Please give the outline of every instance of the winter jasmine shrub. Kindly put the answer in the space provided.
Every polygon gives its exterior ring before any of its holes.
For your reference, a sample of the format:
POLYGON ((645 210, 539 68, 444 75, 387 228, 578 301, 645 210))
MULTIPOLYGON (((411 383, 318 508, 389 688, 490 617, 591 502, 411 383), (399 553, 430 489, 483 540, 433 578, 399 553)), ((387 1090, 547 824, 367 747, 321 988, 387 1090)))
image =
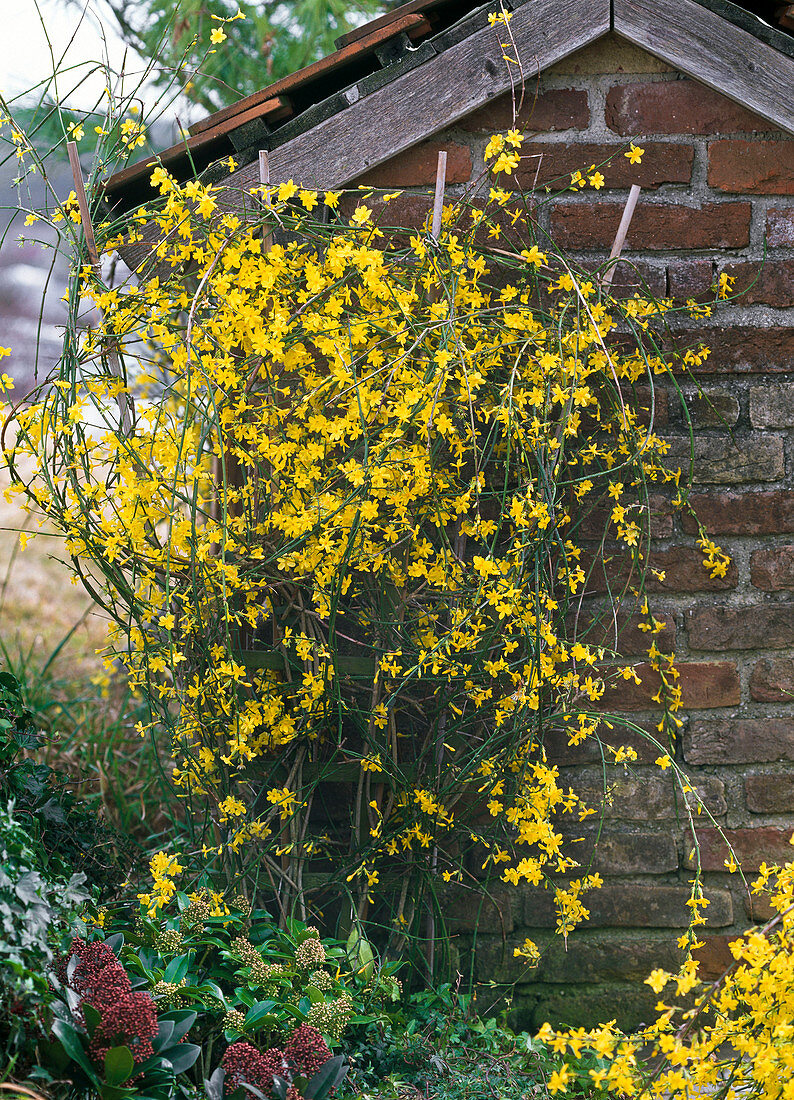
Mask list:
MULTIPOLYGON (((348 217, 339 214, 341 196, 284 184, 245 194, 152 170, 153 202, 97 228, 106 254, 148 239, 150 258, 133 282, 111 287, 92 266, 78 260, 69 292, 70 326, 61 369, 50 390, 16 417, 17 440, 7 459, 33 458, 36 474, 17 489, 65 531, 74 563, 113 618, 108 661, 121 661, 154 708, 152 729, 171 739, 176 796, 184 799, 205 859, 232 875, 261 865, 286 912, 317 904, 329 873, 344 884, 354 911, 389 928, 393 949, 443 922, 436 882, 478 887, 484 873, 511 883, 555 883, 559 932, 566 935, 586 913, 582 897, 599 879, 575 876, 576 861, 563 849, 558 820, 596 812, 560 781, 543 748, 548 731, 563 731, 573 744, 598 735, 609 684, 638 672, 589 634, 577 612, 594 569, 629 576, 613 603, 640 609, 651 641, 660 628, 644 597, 651 488, 685 509, 686 491, 637 395, 637 388, 707 355, 707 350, 662 352, 664 322, 673 302, 617 298, 541 240, 529 197, 503 186, 524 139, 512 131, 491 138, 481 192, 446 204, 440 233, 390 234, 385 227, 392 195, 363 196, 348 217), (350 805, 327 825, 329 783, 352 784, 350 805), (102 322, 87 329, 78 320, 90 306, 102 322), (601 553, 593 553, 592 525, 602 525, 601 553), (330 211, 330 226, 317 220, 315 209, 330 211)), ((681 699, 673 659, 651 647, 656 697, 668 707, 658 733, 663 762, 681 699)), ((165 873, 148 902, 154 911, 170 896, 165 873)), ((722 569, 720 550, 704 540, 707 568, 722 569)))
MULTIPOLYGON (((316 191, 292 181, 246 189, 204 179, 179 180, 153 162, 150 201, 127 213, 109 209, 95 187, 92 225, 101 257, 143 256, 133 277, 117 284, 111 268, 88 256, 83 216, 74 198, 38 214, 73 249, 63 353, 55 377, 7 421, 5 454, 22 504, 51 518, 66 537, 73 570, 111 617, 107 657, 151 703, 150 719, 138 726, 170 749, 174 795, 184 806, 185 834, 153 856, 139 923, 109 944, 117 989, 112 1004, 79 973, 94 944, 75 945, 65 972, 59 1039, 99 1090, 154 1071, 162 1094, 188 1066, 174 1045, 195 1033, 197 1086, 211 1098, 320 1095, 341 1083, 343 1067, 327 1057, 358 1018, 361 998, 400 999, 395 969, 378 968, 363 928, 377 930, 386 959, 414 955, 432 976, 443 962, 443 889, 485 891, 494 880, 549 889, 564 938, 588 915, 585 899, 601 878, 580 872, 560 827, 598 813, 562 781, 546 749, 551 735, 600 741, 605 762, 624 765, 636 755, 603 731, 632 724, 611 713, 610 689, 640 674, 620 656, 620 636, 606 639, 591 598, 597 573, 607 588, 609 614, 636 612, 649 641, 647 697, 660 704, 657 763, 678 786, 690 825, 696 798, 672 756, 682 698, 674 658, 655 644, 662 627, 645 597, 654 501, 688 512, 688 484, 653 425, 657 379, 672 387, 709 349, 681 346, 668 325, 677 308, 698 317, 711 307, 613 295, 604 271, 584 271, 544 236, 536 214, 545 197, 512 187, 524 136, 513 128, 489 140, 481 180, 444 205, 439 225, 389 229, 396 193, 316 191), (326 944, 305 920, 330 905, 352 931, 346 948, 326 944), (260 940, 261 910, 225 900, 233 883, 249 898, 274 901, 260 940), (218 884, 182 894, 179 879, 201 856, 200 879, 218 884), (351 980, 329 964, 345 958, 351 980)), ((551 1096, 575 1087, 633 1095, 642 1089, 635 1045, 608 1024, 590 1033, 539 1036, 561 1057, 543 1083, 551 1096)), ((768 1033, 770 978, 764 975, 757 1019, 739 1007, 755 997, 759 945, 723 998, 711 995, 715 1037, 749 1043, 769 1068, 788 1037, 781 1020, 768 1033)), ((649 1036, 681 1068, 681 1082, 710 1081, 712 1047, 680 1044, 666 1006, 649 1036)), ((102 167, 146 140, 142 120, 110 125, 96 151, 102 167)), ((697 872, 678 993, 697 988, 692 951, 707 902, 697 872)), ((700 528, 704 568, 719 577, 728 559, 700 528)), ((35 147, 11 120, 9 141, 36 168, 35 147)), ((572 190, 604 183, 594 166, 570 179, 572 190)), ((680 1088, 666 1068, 650 1070, 650 1088, 680 1088)), ((515 952, 534 965, 539 949, 529 940, 515 952)), ((785 922, 773 957, 789 955, 785 922)), ((637 164, 643 150, 632 143, 624 155, 637 164)))

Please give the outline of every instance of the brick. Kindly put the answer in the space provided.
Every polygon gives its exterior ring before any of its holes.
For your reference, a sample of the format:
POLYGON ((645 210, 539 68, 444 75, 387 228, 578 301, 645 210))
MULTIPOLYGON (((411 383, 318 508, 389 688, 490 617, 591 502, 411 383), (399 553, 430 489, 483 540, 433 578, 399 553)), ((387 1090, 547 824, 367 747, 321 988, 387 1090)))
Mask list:
POLYGON ((527 987, 518 987, 508 1019, 509 1026, 516 1031, 526 1030, 533 1034, 547 1021, 553 1028, 565 1029, 581 1027, 590 1029, 596 1021, 615 1020, 617 1027, 628 1034, 643 1030, 644 1026, 657 1018, 656 1004, 659 998, 649 987, 639 982, 572 985, 534 983, 527 987))
MULTIPOLYGON (((571 129, 585 129, 589 126, 590 116, 587 91, 571 89, 556 89, 540 91, 536 96, 527 88, 521 110, 517 117, 518 126, 521 130, 549 132, 571 129)), ((466 131, 492 133, 514 127, 513 104, 512 96, 508 93, 493 100, 460 121, 457 125, 466 131)))
MULTIPOLYGON (((673 885, 649 886, 634 883, 624 884, 609 884, 585 894, 584 903, 590 914, 589 919, 583 922, 581 927, 626 927, 647 928, 684 927, 688 924, 689 910, 686 903, 690 895, 689 887, 673 885)), ((534 889, 524 893, 523 922, 527 927, 554 927, 556 920, 552 892, 534 889)), ((706 894, 712 900, 706 911, 709 926, 722 927, 732 924, 733 919, 732 897, 727 890, 713 889, 706 894)))
POLYGON ((669 65, 642 49, 619 37, 612 31, 595 42, 575 52, 557 63, 548 70, 550 74, 571 74, 580 75, 624 73, 629 74, 660 73, 674 71, 669 65))
MULTIPOLYGON (((735 562, 730 561, 724 577, 712 578, 705 566, 703 554, 695 546, 675 546, 665 550, 653 549, 651 566, 664 576, 662 580, 649 570, 645 582, 646 589, 650 594, 663 593, 718 592, 735 588, 738 583, 738 570, 735 562)), ((601 594, 621 589, 630 581, 636 582, 638 571, 630 569, 625 554, 619 549, 613 553, 611 548, 599 549, 599 556, 588 575, 587 594, 601 594)), ((583 561, 583 567, 587 573, 590 563, 583 561)))
POLYGON ((758 435, 741 438, 722 434, 718 435, 697 435, 691 443, 688 437, 668 439, 671 445, 667 459, 674 465, 681 465, 685 471, 688 467, 691 446, 694 460, 693 478, 694 484, 736 484, 779 480, 785 475, 785 461, 782 437, 773 435, 758 435))
MULTIPOLYGON (((705 709, 735 706, 740 702, 740 683, 736 666, 730 662, 683 662, 677 665, 680 675, 683 705, 687 709, 705 709)), ((653 710, 658 704, 653 703, 651 697, 658 692, 659 684, 658 675, 647 665, 637 665, 637 672, 643 682, 639 686, 630 681, 620 681, 615 688, 608 688, 599 708, 617 711, 653 710)))
POLYGON ((472 166, 471 151, 465 146, 451 141, 431 141, 421 143, 401 153, 356 179, 357 184, 381 188, 412 186, 422 186, 434 184, 436 178, 438 154, 443 149, 448 153, 446 180, 448 184, 468 182, 471 176, 472 166))
POLYGON ((511 933, 514 925, 513 919, 511 895, 507 890, 492 889, 487 897, 478 889, 472 890, 456 884, 441 885, 438 891, 439 901, 443 909, 447 930, 452 934, 475 931, 503 935, 511 933))
POLYGON ((751 424, 755 427, 764 429, 775 428, 789 429, 794 421, 794 383, 775 383, 767 382, 763 385, 751 387, 749 404, 751 424))
POLYGON ((665 183, 690 183, 694 153, 692 146, 669 143, 645 143, 645 156, 639 165, 631 164, 624 155, 625 145, 550 142, 524 145, 521 150, 522 162, 515 175, 522 187, 530 187, 537 176, 539 186, 552 186, 556 191, 569 188, 571 174, 577 171, 586 172, 590 165, 596 165, 603 176, 607 188, 628 188, 635 182, 644 189, 653 189, 665 183))
POLYGON ((698 975, 701 980, 713 980, 719 978, 735 961, 729 947, 730 943, 738 937, 733 936, 718 935, 701 937, 702 946, 693 950, 692 954, 698 963, 698 975))
POLYGON ((697 301, 712 300, 714 296, 712 288, 714 284, 714 263, 708 259, 682 259, 670 265, 667 270, 667 296, 671 297, 678 301, 686 301, 692 299, 697 301))
POLYGON ((693 719, 683 737, 683 753, 685 761, 692 765, 772 762, 781 760, 794 761, 794 719, 765 717, 761 719, 693 719))
MULTIPOLYGON (((656 965, 673 970, 681 960, 681 953, 674 941, 633 940, 623 937, 619 940, 595 940, 580 934, 566 943, 558 937, 545 944, 539 943, 541 958, 539 965, 530 971, 533 984, 537 982, 563 983, 620 980, 642 981, 656 965)), ((479 981, 512 982, 527 978, 526 961, 513 955, 514 948, 521 946, 525 937, 517 936, 506 941, 478 940, 475 958, 475 973, 479 981)))
POLYGON ((758 261, 747 261, 730 264, 724 268, 725 273, 736 279, 732 293, 742 294, 739 305, 763 304, 778 308, 788 308, 794 305, 794 260, 768 259, 764 262, 758 261))
POLYGON ((783 658, 761 658, 754 666, 750 681, 750 695, 753 700, 761 702, 791 702, 794 698, 794 660, 783 658))
POLYGON ((791 814, 794 809, 794 774, 761 774, 746 777, 744 785, 747 808, 754 813, 775 814, 773 813, 791 814))
MULTIPOLYGON (((790 860, 792 851, 789 839, 792 834, 792 828, 767 827, 728 829, 723 831, 725 837, 715 828, 705 827, 697 830, 701 864, 703 871, 724 871, 729 852, 726 841, 730 843, 740 864, 745 872, 757 871, 762 863, 780 864, 790 860)), ((693 849, 691 836, 685 836, 685 847, 688 855, 693 849)), ((695 858, 688 861, 691 866, 695 866, 695 858)))
MULTIPOLYGON (((743 247, 749 243, 751 208, 750 203, 705 203, 699 208, 676 205, 641 203, 636 208, 625 246, 627 250, 666 250, 743 247)), ((558 203, 551 211, 551 234, 560 247, 572 249, 609 249, 612 245, 622 212, 622 204, 594 203, 558 203)))
MULTIPOLYGON (((402 227, 413 230, 422 228, 432 208, 433 200, 431 196, 406 192, 385 203, 376 194, 366 200, 366 205, 373 210, 373 222, 380 225, 402 227)), ((340 210, 344 217, 349 217, 362 198, 354 192, 343 197, 340 203, 340 210)))
POLYGON ((794 247, 794 206, 785 208, 772 208, 768 210, 766 224, 767 243, 771 247, 794 247))
POLYGON ((647 616, 619 612, 615 615, 610 607, 597 612, 580 613, 577 620, 569 620, 569 637, 573 640, 575 630, 577 638, 588 645, 604 647, 615 651, 622 656, 646 655, 653 637, 656 641, 657 647, 665 652, 675 648, 675 622, 673 610, 653 609, 654 617, 665 626, 660 633, 653 635, 640 629, 640 624, 646 622, 647 616), (617 639, 615 633, 617 627, 617 639))
POLYGON ((538 982, 561 983, 618 981, 622 980, 642 982, 656 966, 673 972, 682 962, 682 952, 674 941, 660 941, 648 939, 636 940, 623 936, 619 940, 595 940, 581 936, 575 937, 566 944, 558 937, 545 947, 535 977, 538 982))
MULTIPOLYGON (((766 490, 758 492, 725 491, 708 495, 694 493, 690 495, 689 502, 699 518, 711 535, 724 534, 751 535, 794 533, 794 492, 783 490, 766 490)), ((686 532, 697 533, 696 523, 690 516, 684 516, 682 522, 686 532)))
POLYGON ((610 88, 606 100, 606 123, 609 128, 624 136, 659 134, 716 134, 732 132, 766 130, 770 128, 768 121, 742 107, 701 83, 693 80, 670 81, 621 85, 610 88))
POLYGON ((737 397, 726 389, 705 385, 700 391, 686 395, 685 399, 690 418, 694 427, 699 428, 720 426, 730 428, 734 427, 738 420, 740 407, 737 397))
MULTIPOLYGON (((662 298, 667 295, 667 282, 665 269, 638 259, 622 259, 615 267, 615 272, 610 290, 613 297, 620 299, 633 296, 636 292, 643 296, 662 298)), ((664 391, 659 390, 657 394, 657 400, 664 391)))
MULTIPOLYGON (((647 524, 648 532, 652 538, 667 538, 672 534, 673 528, 670 500, 659 494, 650 494, 649 501, 650 515, 643 516, 643 524, 647 524)), ((583 539, 601 539, 608 526, 608 520, 614 503, 610 500, 608 504, 604 503, 595 504, 581 520, 578 530, 579 537, 583 539)), ((627 405, 637 408, 633 401, 627 401, 627 405)))
POLYGON ((688 330, 683 346, 689 346, 701 340, 710 348, 711 354, 694 372, 697 376, 717 373, 721 375, 729 373, 769 373, 794 371, 794 329, 790 326, 769 326, 759 327, 739 325, 718 329, 703 329, 696 331, 688 330))
MULTIPOLYGON (((669 410, 670 396, 667 390, 660 387, 652 391, 650 387, 644 386, 636 386, 633 391, 628 388, 623 390, 623 402, 638 413, 638 422, 649 427, 651 420, 651 410, 653 414, 653 423, 656 428, 666 426, 669 421, 669 410)), ((655 505, 655 499, 650 505, 655 505)), ((614 281, 612 291, 614 292, 614 281)))
POLYGON ((750 563, 752 586, 765 591, 774 591, 794 589, 794 545, 789 544, 770 547, 765 547, 753 552, 750 563))
POLYGON ((711 578, 708 571, 703 564, 704 560, 701 551, 695 547, 683 546, 675 546, 665 550, 654 550, 652 566, 665 574, 664 580, 660 580, 651 573, 648 578, 646 587, 650 593, 667 592, 671 593, 719 591, 730 590, 738 585, 738 571, 735 561, 730 563, 724 577, 711 578))
MULTIPOLYGON (((610 822, 617 821, 642 822, 675 819, 681 810, 682 795, 671 778, 608 778, 606 796, 602 782, 589 786, 586 781, 572 781, 572 777, 566 777, 566 782, 570 783, 585 803, 600 813, 603 806, 605 816, 610 822)), ((699 801, 715 817, 723 816, 727 809, 723 782, 709 776, 692 785, 696 795, 690 796, 691 804, 696 805, 699 801)))
POLYGON ((764 141, 726 139, 710 142, 708 153, 708 182, 710 186, 728 192, 748 194, 794 194, 794 141, 787 139, 764 141))
MULTIPOLYGON (((543 744, 550 763, 562 767, 578 766, 602 762, 603 746, 611 746, 615 748, 622 746, 632 748, 637 754, 637 763, 653 763, 659 755, 658 748, 641 733, 621 726, 613 722, 614 729, 610 729, 604 724, 598 727, 596 735, 588 737, 577 745, 568 745, 569 736, 564 730, 549 730, 544 733, 543 744)), ((639 720, 636 725, 658 739, 658 732, 655 721, 644 722, 639 720)))
MULTIPOLYGON (((624 830, 618 831, 602 831, 600 836, 593 829, 577 831, 574 835, 577 839, 577 843, 568 843, 566 851, 584 865, 603 875, 663 874, 678 870, 679 861, 676 843, 671 833, 640 832, 624 830)), ((658 756, 658 749, 652 747, 654 756, 658 756)))
POLYGON ((736 608, 718 607, 714 606, 697 608, 684 613, 690 649, 719 651, 724 650, 743 650, 761 648, 779 649, 794 645, 794 603, 778 603, 771 605, 753 605, 736 608))
POLYGON ((743 897, 743 902, 746 915, 748 919, 756 923, 765 923, 776 916, 778 912, 771 903, 768 894, 752 894, 748 897, 746 892, 743 897))

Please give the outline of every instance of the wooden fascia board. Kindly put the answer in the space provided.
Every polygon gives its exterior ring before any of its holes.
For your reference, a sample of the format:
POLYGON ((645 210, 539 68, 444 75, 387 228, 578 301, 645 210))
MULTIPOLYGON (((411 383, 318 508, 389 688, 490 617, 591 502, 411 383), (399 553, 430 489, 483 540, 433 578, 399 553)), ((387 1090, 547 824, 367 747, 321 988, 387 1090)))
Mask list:
POLYGON ((693 0, 613 0, 614 31, 624 38, 770 121, 769 129, 781 129, 794 134, 794 59, 783 54, 693 0))
MULTIPOLYGON (((452 124, 511 88, 510 68, 515 79, 517 68, 504 61, 501 41, 507 41, 505 31, 486 27, 380 88, 352 103, 349 107, 269 152, 271 182, 293 179, 303 185, 320 189, 333 189, 344 186, 368 171, 452 124)), ((559 0, 531 0, 514 9, 509 26, 528 86, 539 72, 605 34, 610 29, 610 0, 571 0, 561 6, 559 0)), ((228 177, 226 188, 238 188, 245 194, 259 183, 257 164, 246 165, 228 177)))

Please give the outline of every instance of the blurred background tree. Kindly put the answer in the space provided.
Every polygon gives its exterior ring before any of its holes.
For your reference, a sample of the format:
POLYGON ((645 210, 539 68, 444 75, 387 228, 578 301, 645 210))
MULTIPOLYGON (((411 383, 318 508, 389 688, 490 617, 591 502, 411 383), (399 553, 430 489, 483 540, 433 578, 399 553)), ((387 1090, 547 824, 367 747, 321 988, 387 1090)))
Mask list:
MULTIPOLYGON (((155 85, 172 88, 176 76, 187 101, 209 112, 215 111, 301 68, 335 49, 335 39, 395 4, 392 0, 255 0, 115 0, 94 0, 93 8, 108 30, 112 30, 143 59, 156 59, 155 85), (229 38, 223 49, 207 54, 212 48, 211 33, 219 27, 218 19, 229 19, 239 10, 246 16, 227 27, 229 38)), ((85 0, 65 0, 81 10, 85 0)))

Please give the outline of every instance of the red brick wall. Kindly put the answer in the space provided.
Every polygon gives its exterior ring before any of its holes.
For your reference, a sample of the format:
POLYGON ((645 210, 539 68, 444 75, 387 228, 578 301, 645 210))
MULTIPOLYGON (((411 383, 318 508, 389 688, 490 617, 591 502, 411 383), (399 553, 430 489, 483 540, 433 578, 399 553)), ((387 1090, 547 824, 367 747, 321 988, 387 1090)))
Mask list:
MULTIPOLYGON (((693 525, 667 518, 658 529, 656 565, 667 573, 657 587, 658 606, 680 659, 687 719, 676 751, 750 874, 763 862, 791 857, 788 839, 794 829, 794 287, 794 139, 769 131, 766 121, 614 37, 578 53, 543 75, 520 120, 533 133, 523 152, 542 153, 539 184, 599 161, 631 137, 647 150, 639 167, 619 155, 603 190, 561 195, 541 213, 541 226, 581 259, 603 261, 614 238, 630 182, 644 187, 625 251, 655 294, 701 298, 723 270, 736 277, 737 289, 753 284, 745 297, 700 326, 712 351, 699 376, 718 417, 689 383, 684 388, 695 427, 695 489, 691 500, 710 533, 734 558, 726 577, 711 581, 693 544, 693 525)), ((618 1015, 627 1026, 649 1017, 656 997, 641 981, 653 966, 674 964, 677 938, 686 924, 691 842, 678 819, 670 779, 652 764, 657 752, 635 740, 641 757, 630 773, 614 769, 614 798, 594 865, 605 877, 606 887, 592 898, 590 922, 568 944, 554 943, 535 974, 523 972, 512 951, 527 935, 543 940, 554 923, 549 905, 536 893, 495 889, 496 906, 485 912, 477 942, 476 974, 484 981, 518 981, 514 1003, 518 1022, 531 1026, 546 1018, 575 1024, 618 1015)), ((365 182, 398 187, 432 183, 438 148, 448 149, 452 192, 480 173, 487 134, 511 125, 511 105, 506 98, 480 110, 451 130, 369 174, 365 182)), ((741 881, 724 870, 725 846, 713 827, 703 827, 699 835, 711 903, 703 960, 709 974, 726 962, 726 940, 746 927, 753 914, 741 881)), ((601 771, 594 755, 557 746, 557 760, 571 782, 599 797, 601 771)), ((456 900, 454 929, 463 955, 470 945, 476 908, 456 900)), ((652 726, 646 691, 627 686, 622 702, 635 720, 652 726)), ((427 207, 427 199, 405 197, 396 207, 409 221, 427 207)), ((683 436, 683 420, 672 398, 665 433, 683 436)), ((624 263, 614 284, 636 285, 636 275, 624 263)), ((525 185, 535 178, 537 158, 521 173, 525 185)))

